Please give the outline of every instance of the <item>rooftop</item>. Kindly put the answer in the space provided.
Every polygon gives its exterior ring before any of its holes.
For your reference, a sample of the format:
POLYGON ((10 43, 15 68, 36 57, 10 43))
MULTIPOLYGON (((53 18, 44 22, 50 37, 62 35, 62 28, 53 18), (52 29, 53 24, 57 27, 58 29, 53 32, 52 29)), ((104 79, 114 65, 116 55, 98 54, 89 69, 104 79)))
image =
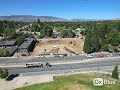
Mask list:
POLYGON ((14 46, 16 42, 17 41, 0 41, 0 46, 14 46))
POLYGON ((30 38, 31 39, 26 39, 28 40, 24 41, 23 45, 22 43, 20 47, 18 48, 20 49, 27 49, 31 43, 32 43, 34 39, 30 38))

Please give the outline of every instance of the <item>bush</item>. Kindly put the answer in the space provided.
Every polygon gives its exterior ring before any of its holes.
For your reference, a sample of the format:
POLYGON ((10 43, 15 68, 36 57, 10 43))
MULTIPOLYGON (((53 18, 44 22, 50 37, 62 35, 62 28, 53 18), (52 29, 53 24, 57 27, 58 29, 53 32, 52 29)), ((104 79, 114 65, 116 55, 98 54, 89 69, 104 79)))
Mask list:
POLYGON ((118 65, 116 65, 112 73, 112 77, 115 79, 119 79, 118 69, 118 65))
POLYGON ((2 79, 7 77, 8 75, 8 70, 5 68, 1 69, 0 67, 0 78, 2 78, 2 79))

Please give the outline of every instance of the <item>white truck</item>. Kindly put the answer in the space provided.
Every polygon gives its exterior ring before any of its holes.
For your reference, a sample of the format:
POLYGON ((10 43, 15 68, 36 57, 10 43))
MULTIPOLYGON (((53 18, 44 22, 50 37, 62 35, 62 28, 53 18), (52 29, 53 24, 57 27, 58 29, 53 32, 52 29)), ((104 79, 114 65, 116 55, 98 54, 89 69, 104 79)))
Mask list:
POLYGON ((43 64, 40 62, 34 62, 32 63, 26 63, 24 67, 24 68, 28 68, 37 67, 43 67, 43 64))

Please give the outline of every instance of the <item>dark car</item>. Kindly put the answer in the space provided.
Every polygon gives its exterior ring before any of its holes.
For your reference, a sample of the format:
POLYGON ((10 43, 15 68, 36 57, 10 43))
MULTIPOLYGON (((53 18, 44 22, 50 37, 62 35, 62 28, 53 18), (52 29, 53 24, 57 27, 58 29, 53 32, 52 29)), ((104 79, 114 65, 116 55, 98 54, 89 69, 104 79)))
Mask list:
POLYGON ((19 76, 19 74, 13 74, 9 75, 6 79, 8 81, 10 81, 14 79, 14 78, 19 76))

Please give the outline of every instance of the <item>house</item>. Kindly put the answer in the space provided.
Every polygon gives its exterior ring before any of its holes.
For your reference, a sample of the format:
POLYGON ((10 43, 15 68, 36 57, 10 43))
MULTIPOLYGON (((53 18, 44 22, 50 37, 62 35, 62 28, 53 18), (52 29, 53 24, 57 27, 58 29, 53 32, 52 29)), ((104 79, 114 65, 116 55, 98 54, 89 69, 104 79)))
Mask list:
POLYGON ((118 51, 120 51, 120 43, 118 46, 118 51))
POLYGON ((6 56, 12 56, 15 52, 17 49, 16 43, 18 42, 15 41, 0 41, 0 48, 3 49, 5 57, 6 56))
POLYGON ((76 28, 74 32, 76 36, 81 36, 81 28, 76 28))
POLYGON ((18 51, 21 55, 25 54, 26 55, 30 55, 30 52, 32 52, 34 48, 36 41, 34 40, 35 39, 29 38, 25 40, 18 49, 18 51))
POLYGON ((60 37, 61 32, 59 32, 55 30, 53 30, 53 36, 56 37, 60 37))
POLYGON ((86 30, 82 28, 76 28, 74 31, 74 32, 77 37, 82 36, 81 31, 82 31, 86 30))
POLYGON ((4 48, 4 53, 6 53, 6 56, 12 56, 17 50, 17 46, 10 46, 12 47, 8 47, 4 48))
POLYGON ((16 41, 0 41, 0 47, 4 47, 15 46, 16 45, 16 41))

